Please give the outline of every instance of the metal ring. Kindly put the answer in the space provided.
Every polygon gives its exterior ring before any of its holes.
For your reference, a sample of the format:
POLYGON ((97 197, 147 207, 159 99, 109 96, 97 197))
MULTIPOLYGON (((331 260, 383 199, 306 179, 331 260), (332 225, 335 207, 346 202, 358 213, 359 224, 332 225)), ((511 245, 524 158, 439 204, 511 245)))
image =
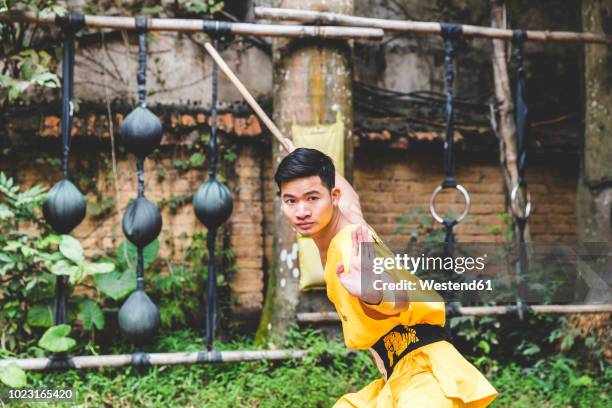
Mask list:
MULTIPOLYGON (((510 208, 511 206, 512 211, 517 218, 521 216, 517 210, 515 206, 516 201, 519 188, 523 184, 519 183, 516 183, 513 188, 510 195, 511 203, 510 208)), ((530 215, 532 207, 530 195, 529 191, 525 188, 526 194, 526 199, 527 201, 525 207, 522 212, 523 213, 522 218, 528 218, 530 215)))
MULTIPOLYGON (((465 206, 463 212, 455 221, 457 223, 461 222, 467 215, 469 211, 471 205, 471 201, 470 196, 467 190, 461 185, 457 184, 454 188, 461 192, 464 198, 465 202, 465 206)), ((441 217, 439 215, 435 210, 434 202, 436 197, 439 192, 446 188, 439 184, 431 195, 429 206, 430 212, 433 218, 439 223, 443 224, 445 220, 441 217)), ((448 188, 452 187, 447 187, 448 188)))

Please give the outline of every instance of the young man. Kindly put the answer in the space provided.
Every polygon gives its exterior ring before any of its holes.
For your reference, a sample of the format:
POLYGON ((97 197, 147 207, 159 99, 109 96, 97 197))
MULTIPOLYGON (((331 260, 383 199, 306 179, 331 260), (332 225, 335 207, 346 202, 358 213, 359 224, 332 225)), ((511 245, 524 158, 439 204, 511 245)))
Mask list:
MULTIPOLYGON (((363 218, 358 196, 347 181, 335 172, 332 159, 315 149, 299 148, 294 150, 280 162, 274 178, 279 188, 282 211, 295 230, 301 234, 312 238, 318 247, 325 274, 327 293, 341 319, 345 343, 349 349, 370 349, 383 378, 376 380, 358 392, 345 395, 335 404, 335 408, 352 407, 485 407, 495 398, 496 392, 479 371, 466 361, 452 345, 444 340, 445 309, 440 297, 424 296, 422 301, 414 301, 417 294, 409 292, 394 293, 392 299, 381 292, 362 289, 362 258, 380 254, 393 255, 363 218)), ((391 273, 384 273, 383 281, 398 281, 391 273)))

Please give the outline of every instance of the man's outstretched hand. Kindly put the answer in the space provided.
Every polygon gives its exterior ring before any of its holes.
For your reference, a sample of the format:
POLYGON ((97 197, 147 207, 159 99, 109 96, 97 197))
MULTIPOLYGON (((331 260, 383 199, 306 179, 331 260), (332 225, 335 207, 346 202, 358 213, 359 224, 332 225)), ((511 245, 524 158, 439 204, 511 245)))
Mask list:
POLYGON ((357 297, 369 304, 379 304, 382 299, 382 291, 363 290, 362 285, 362 274, 371 273, 371 271, 364 270, 362 266, 372 266, 375 258, 375 253, 374 240, 370 235, 367 227, 362 225, 355 228, 352 232, 352 246, 351 257, 347 271, 342 263, 337 265, 337 274, 343 287, 352 295, 357 297))

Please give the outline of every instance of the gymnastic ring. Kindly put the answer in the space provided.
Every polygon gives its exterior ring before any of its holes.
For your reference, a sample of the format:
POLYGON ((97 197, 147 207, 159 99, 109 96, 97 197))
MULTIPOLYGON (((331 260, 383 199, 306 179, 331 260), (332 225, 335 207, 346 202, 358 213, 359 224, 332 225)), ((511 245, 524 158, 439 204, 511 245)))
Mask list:
POLYGON ((522 217, 517 210, 516 205, 517 196, 519 188, 524 184, 516 183, 513 188, 510 196, 511 202, 511 206, 512 211, 516 217, 527 218, 529 217, 532 209, 531 199, 529 191, 525 188, 526 194, 526 199, 527 201, 525 207, 522 212, 522 217))
MULTIPOLYGON (((467 215, 469 211, 471 205, 471 201, 470 196, 467 190, 460 184, 456 184, 455 189, 462 193, 465 201, 465 206, 463 212, 455 221, 455 223, 461 222, 467 215)), ((446 188, 452 188, 454 187, 443 187, 442 185, 438 185, 431 195, 429 206, 430 212, 433 218, 439 223, 443 224, 445 221, 435 210, 434 202, 436 197, 439 192, 446 188)))

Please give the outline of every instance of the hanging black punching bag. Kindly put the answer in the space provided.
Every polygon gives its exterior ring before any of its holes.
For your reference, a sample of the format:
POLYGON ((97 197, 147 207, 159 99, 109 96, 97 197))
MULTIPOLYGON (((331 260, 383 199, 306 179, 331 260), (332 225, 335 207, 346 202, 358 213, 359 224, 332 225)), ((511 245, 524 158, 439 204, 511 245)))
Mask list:
POLYGON ((122 334, 131 342, 137 344, 142 344, 151 340, 155 335, 160 324, 160 317, 159 310, 143 289, 138 289, 129 296, 120 309, 118 317, 118 321, 122 334))
POLYGON ((194 195, 193 204, 195 212, 199 220, 209 229, 215 229, 227 221, 233 210, 233 202, 231 194, 227 187, 216 179, 208 179, 198 190, 194 195))
POLYGON ((67 179, 63 179, 54 185, 50 190, 46 196, 43 203, 43 214, 47 223, 51 225, 58 234, 68 234, 77 226, 81 223, 86 214, 86 203, 85 198, 74 185, 74 184, 67 179))
POLYGON ((118 319, 120 330, 132 343, 141 344, 151 341, 156 333, 160 324, 159 310, 153 302, 144 291, 144 263, 143 248, 156 239, 162 229, 162 220, 159 208, 144 197, 144 162, 145 156, 152 152, 160 143, 162 132, 162 128, 158 118, 145 108, 146 86, 146 28, 147 20, 143 18, 136 18, 136 24, 139 34, 139 56, 138 87, 140 106, 130 113, 122 125, 121 129, 123 141, 129 150, 137 156, 138 198, 130 204, 123 217, 122 226, 124 234, 137 248, 137 290, 131 294, 120 309, 118 319))
POLYGON ((139 197, 131 203, 125 212, 122 221, 122 228, 124 233, 128 240, 138 247, 144 247, 156 239, 160 232, 162 227, 162 219, 158 208, 152 203, 144 197, 139 197))

